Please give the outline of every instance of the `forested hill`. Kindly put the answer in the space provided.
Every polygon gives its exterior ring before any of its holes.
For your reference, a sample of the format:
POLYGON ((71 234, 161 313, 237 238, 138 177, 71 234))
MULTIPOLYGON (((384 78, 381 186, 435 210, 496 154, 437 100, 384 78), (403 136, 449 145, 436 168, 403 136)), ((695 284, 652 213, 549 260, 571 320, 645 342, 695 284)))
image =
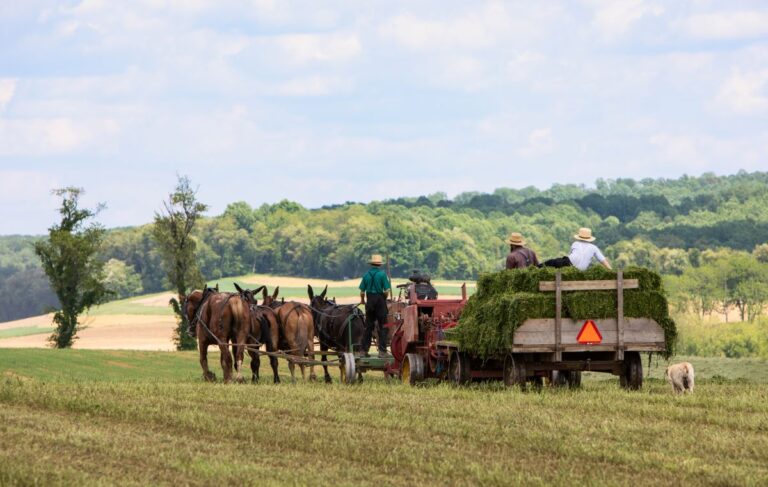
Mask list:
MULTIPOLYGON (((749 252, 768 241, 768 172, 740 173, 729 176, 706 175, 676 179, 598 180, 593 188, 577 185, 555 185, 546 190, 499 188, 491 194, 467 192, 450 199, 443 193, 364 204, 354 203, 309 209, 288 201, 253 208, 246 202, 231 203, 222 215, 202 219, 197 229, 199 265, 208 279, 254 272, 338 279, 362 274, 370 253, 389 254, 394 276, 403 276, 416 267, 440 278, 475 278, 479 272, 499 269, 508 250, 505 239, 510 231, 521 231, 540 257, 549 258, 566 254, 575 231, 582 226, 591 227, 605 253, 620 264, 630 263, 649 266, 668 274, 681 274, 686 267, 698 266, 703 250, 723 248, 749 252)), ((0 321, 35 314, 54 301, 30 246, 35 237, 0 237, 0 321)), ((109 231, 103 255, 120 296, 166 289, 163 273, 151 234, 151 225, 109 231)))

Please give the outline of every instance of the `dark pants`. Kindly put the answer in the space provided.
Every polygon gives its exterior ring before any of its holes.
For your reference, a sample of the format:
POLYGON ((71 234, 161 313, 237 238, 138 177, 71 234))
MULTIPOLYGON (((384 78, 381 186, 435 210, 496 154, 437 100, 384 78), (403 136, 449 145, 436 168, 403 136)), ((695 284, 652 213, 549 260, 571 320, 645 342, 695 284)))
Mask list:
POLYGON ((374 326, 377 326, 378 338, 378 348, 379 352, 385 352, 387 347, 387 336, 388 330, 384 325, 387 321, 387 312, 388 314, 386 299, 384 294, 378 294, 366 293, 366 303, 365 307, 366 315, 366 327, 363 342, 363 349, 367 352, 371 345, 374 326))
POLYGON ((543 262, 543 266, 548 267, 561 268, 571 266, 571 262, 567 256, 564 257, 552 259, 543 262))

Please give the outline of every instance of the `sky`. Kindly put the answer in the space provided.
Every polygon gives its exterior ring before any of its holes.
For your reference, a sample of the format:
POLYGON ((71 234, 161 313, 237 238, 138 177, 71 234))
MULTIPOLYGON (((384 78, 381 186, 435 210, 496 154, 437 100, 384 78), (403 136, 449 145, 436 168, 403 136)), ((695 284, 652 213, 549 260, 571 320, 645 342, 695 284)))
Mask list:
POLYGON ((676 178, 683 175, 768 170, 768 5, 763 1, 705 1, 671 2, 636 0, 532 1, 380 1, 196 0, 74 1, 0 0, 0 234, 42 234, 56 221, 59 202, 50 190, 67 186, 84 187, 83 207, 108 206, 97 217, 108 228, 149 223, 182 174, 188 176, 211 215, 220 214, 230 202, 244 201, 255 207, 289 198, 311 208, 329 204, 445 192, 451 197, 462 192, 574 183, 592 186, 597 178, 676 178))

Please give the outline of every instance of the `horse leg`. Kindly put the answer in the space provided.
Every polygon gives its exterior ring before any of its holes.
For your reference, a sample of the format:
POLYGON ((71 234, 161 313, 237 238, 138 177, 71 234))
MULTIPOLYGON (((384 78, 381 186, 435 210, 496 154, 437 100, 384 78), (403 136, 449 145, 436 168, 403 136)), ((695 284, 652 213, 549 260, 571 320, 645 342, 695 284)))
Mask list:
POLYGON ((242 367, 244 359, 244 346, 241 341, 233 347, 234 362, 236 374, 235 382, 239 383, 243 383, 246 381, 242 375, 242 367))
POLYGON ((251 360, 250 364, 252 372, 252 383, 257 383, 259 380, 259 376, 260 360, 259 351, 250 349, 248 351, 251 360))
MULTIPOLYGON (((290 336, 286 336, 285 341, 288 345, 288 350, 290 355, 296 356, 299 350, 296 346, 296 341, 295 337, 290 336)), ((291 383, 296 384, 296 364, 290 359, 288 359, 288 369, 291 373, 291 383)), ((302 373, 302 379, 304 374, 304 365, 300 363, 299 367, 302 373)))
MULTIPOLYGON (((294 383, 296 382, 295 373, 295 365, 293 361, 289 359, 288 361, 289 369, 291 376, 291 382, 294 383)), ((303 365, 302 367, 302 372, 303 370, 303 365)))
POLYGON ((232 364, 233 360, 228 346, 225 342, 225 344, 219 344, 220 352, 220 360, 224 375, 224 382, 229 383, 232 378, 232 364))
POLYGON ((214 373, 209 370, 207 356, 208 347, 208 343, 204 340, 198 340, 199 354, 199 359, 201 367, 203 371, 203 380, 210 382, 215 382, 216 378, 214 373))
POLYGON ((273 371, 273 379, 274 383, 280 383, 280 378, 278 372, 278 361, 277 357, 272 356, 268 359, 270 360, 270 365, 273 371))
MULTIPOLYGON (((306 351, 304 355, 314 362, 314 336, 310 335, 307 342, 307 346, 306 351)), ((313 382, 317 381, 317 377, 314 368, 314 363, 311 363, 309 367, 310 367, 310 371, 309 380, 313 382)), ((302 371, 303 374, 303 368, 302 371)))
MULTIPOLYGON (((327 383, 332 383, 332 379, 328 371, 327 361, 327 357, 324 353, 321 357, 321 361, 323 362, 324 376, 324 381, 327 383)), ((320 346, 322 352, 327 351, 329 347, 321 339, 320 346)))
MULTIPOLYGON (((273 372, 273 383, 280 383, 280 378, 278 372, 278 360, 276 356, 270 355, 269 358, 269 362, 273 372)), ((275 344, 277 344, 277 338, 272 343, 268 343, 265 349, 269 352, 276 352, 277 348, 275 344)))

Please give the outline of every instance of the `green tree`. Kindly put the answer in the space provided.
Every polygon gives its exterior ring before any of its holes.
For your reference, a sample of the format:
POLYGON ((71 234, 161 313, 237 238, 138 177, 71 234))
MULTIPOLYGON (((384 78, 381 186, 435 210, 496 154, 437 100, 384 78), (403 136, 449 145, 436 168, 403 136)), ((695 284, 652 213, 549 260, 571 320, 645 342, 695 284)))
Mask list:
POLYGON ((113 258, 106 262, 104 269, 105 273, 104 283, 107 288, 114 293, 115 297, 120 299, 138 295, 143 292, 143 288, 140 276, 133 267, 118 259, 113 258))
POLYGON ((56 325, 56 329, 49 339, 56 348, 67 348, 71 347, 78 331, 78 317, 92 306, 103 302, 110 293, 103 283, 103 271, 104 263, 97 256, 104 237, 105 230, 97 223, 86 224, 87 220, 93 218, 104 206, 100 205, 94 210, 78 208, 78 199, 84 192, 82 188, 68 187, 54 190, 53 194, 62 198, 62 204, 60 210, 61 222, 49 228, 49 239, 36 242, 34 246, 35 252, 40 259, 44 270, 60 302, 61 308, 55 312, 53 320, 56 325))
POLYGON ((751 254, 761 263, 768 263, 768 244, 762 244, 756 246, 751 254))
POLYGON ((173 337, 178 350, 195 349, 195 340, 186 333, 187 323, 180 305, 189 290, 203 286, 204 282, 195 258, 196 242, 191 235, 196 223, 208 206, 196 200, 196 191, 192 189, 190 179, 186 176, 179 176, 175 190, 163 204, 163 209, 155 215, 153 235, 158 245, 168 280, 178 297, 169 301, 177 316, 177 327, 173 337))

